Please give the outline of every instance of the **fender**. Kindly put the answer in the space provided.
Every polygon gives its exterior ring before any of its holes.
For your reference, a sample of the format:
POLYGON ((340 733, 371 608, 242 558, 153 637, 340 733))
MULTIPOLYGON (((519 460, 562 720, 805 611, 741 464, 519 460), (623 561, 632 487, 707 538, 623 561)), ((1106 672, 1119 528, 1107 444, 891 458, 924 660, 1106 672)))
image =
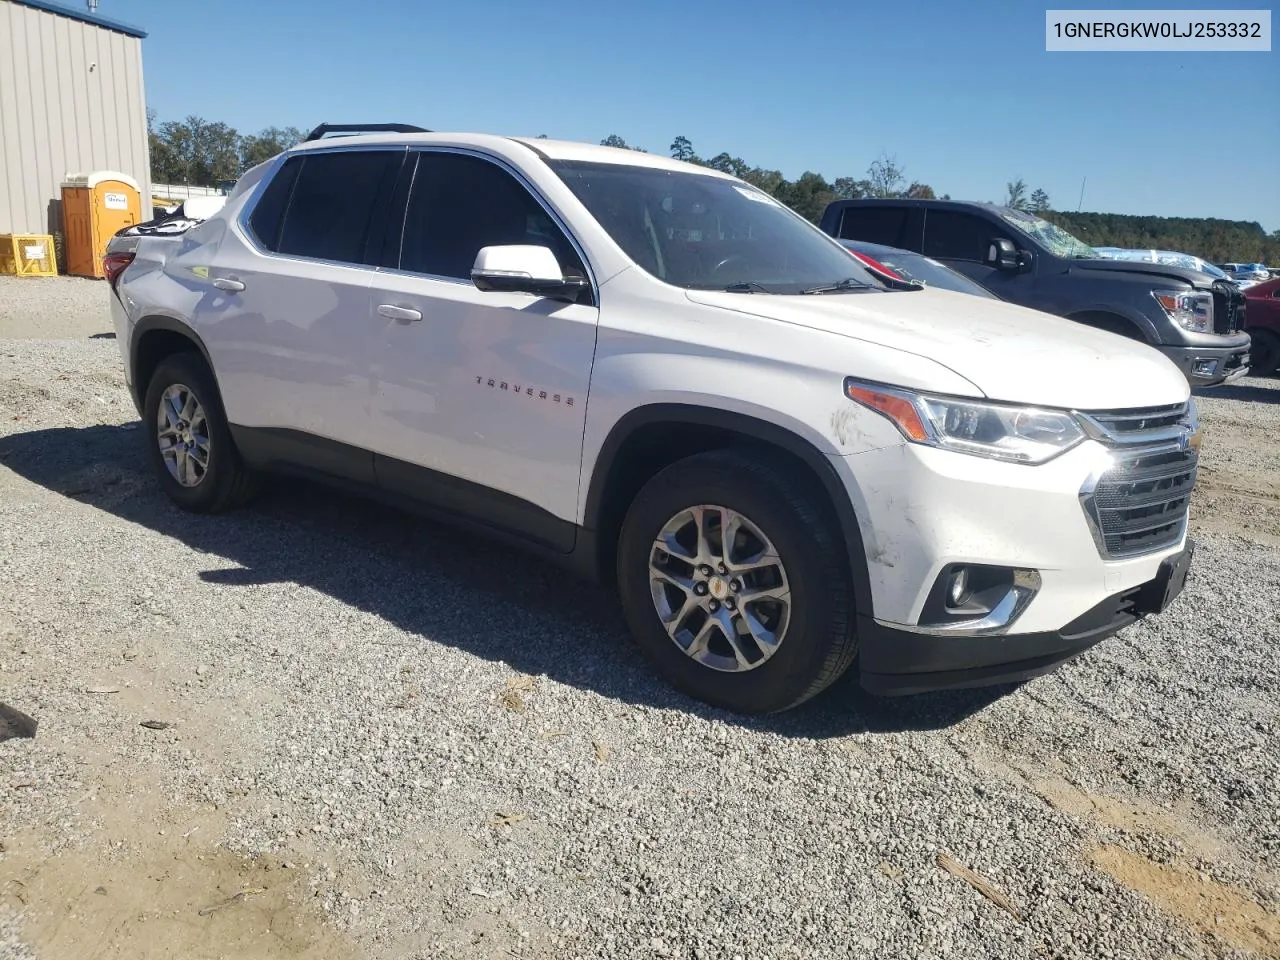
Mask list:
MULTIPOLYGON (((593 543, 604 532, 601 527, 607 519, 606 492, 612 480, 615 463, 627 440, 640 428, 658 423, 700 426, 737 435, 747 442, 756 441, 784 450, 805 464, 820 483, 835 511, 847 550, 858 616, 873 616, 873 604, 865 550, 856 514, 842 483, 828 457, 807 440, 785 428, 744 414, 707 407, 674 403, 659 403, 636 408, 618 419, 604 440, 591 475, 586 501, 583 531, 593 543)), ((599 542, 602 547, 607 537, 599 542)))
POLYGON ((1088 326, 1088 316, 1107 316, 1128 323, 1141 335, 1142 341, 1150 345, 1160 345, 1165 341, 1153 321, 1141 312, 1124 304, 1104 303, 1073 310, 1066 318, 1088 326))
POLYGON ((144 336, 148 333, 160 330, 179 335, 192 342, 201 354, 216 383, 217 375, 208 348, 194 328, 183 322, 169 316, 154 314, 141 318, 133 327, 129 345, 130 369, 133 373, 133 381, 130 392, 140 413, 147 386, 137 374, 140 348, 144 336))

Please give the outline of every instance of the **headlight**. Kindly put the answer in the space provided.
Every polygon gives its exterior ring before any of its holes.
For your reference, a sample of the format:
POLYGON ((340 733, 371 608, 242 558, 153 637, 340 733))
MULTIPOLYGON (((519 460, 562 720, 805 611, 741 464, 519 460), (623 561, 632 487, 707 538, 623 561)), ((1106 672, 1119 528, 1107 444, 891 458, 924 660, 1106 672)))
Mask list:
POLYGON ((1153 290, 1152 294, 1171 320, 1190 332, 1213 333, 1213 297, 1209 291, 1153 290))
POLYGON ((1073 415, 1062 411, 925 395, 875 384, 866 384, 850 378, 845 381, 846 394, 853 400, 879 413, 892 421, 908 441, 988 458, 1027 464, 1044 463, 1085 439, 1084 431, 1073 415))

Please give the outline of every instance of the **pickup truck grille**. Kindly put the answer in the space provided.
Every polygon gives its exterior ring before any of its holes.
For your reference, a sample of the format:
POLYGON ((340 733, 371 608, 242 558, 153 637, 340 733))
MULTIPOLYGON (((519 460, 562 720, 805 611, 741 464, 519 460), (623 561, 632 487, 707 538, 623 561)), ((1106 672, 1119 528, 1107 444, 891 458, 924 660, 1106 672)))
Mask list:
POLYGON ((1198 451, 1184 422, 1188 413, 1184 404, 1140 410, 1082 414, 1092 436, 1113 449, 1111 465, 1085 485, 1079 497, 1099 551, 1105 558, 1120 559, 1156 551, 1176 544, 1184 534, 1191 495, 1196 478, 1198 451))
POLYGON ((1212 287, 1214 314, 1214 332, 1218 334, 1229 334, 1243 330, 1246 301, 1242 292, 1233 284, 1226 281, 1218 280, 1213 283, 1212 287))

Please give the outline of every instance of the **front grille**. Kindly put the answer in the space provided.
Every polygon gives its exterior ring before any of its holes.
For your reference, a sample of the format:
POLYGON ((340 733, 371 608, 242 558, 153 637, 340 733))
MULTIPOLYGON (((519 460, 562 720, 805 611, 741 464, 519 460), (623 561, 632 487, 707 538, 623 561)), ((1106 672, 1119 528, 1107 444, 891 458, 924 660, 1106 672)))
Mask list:
POLYGON ((1117 443, 1140 442, 1147 438, 1143 435, 1179 424, 1187 414, 1187 404, 1174 404, 1146 409, 1092 412, 1086 416, 1098 425, 1117 443))
POLYGON ((1212 284, 1214 332, 1218 334, 1232 334, 1244 328, 1245 297, 1238 287, 1228 281, 1218 280, 1212 284))
POLYGON ((1110 466, 1086 483, 1079 496, 1100 554, 1109 558, 1124 558, 1155 551, 1178 543, 1185 530, 1190 496, 1195 482, 1198 444, 1194 440, 1198 428, 1189 404, 1185 403, 1140 409, 1097 411, 1078 414, 1088 435, 1111 450, 1110 466))
POLYGON ((1196 449, 1176 444, 1160 444, 1117 452, 1114 462, 1081 497, 1100 551, 1109 558, 1128 557, 1161 549, 1176 544, 1184 533, 1190 498, 1195 482, 1198 455, 1196 449))

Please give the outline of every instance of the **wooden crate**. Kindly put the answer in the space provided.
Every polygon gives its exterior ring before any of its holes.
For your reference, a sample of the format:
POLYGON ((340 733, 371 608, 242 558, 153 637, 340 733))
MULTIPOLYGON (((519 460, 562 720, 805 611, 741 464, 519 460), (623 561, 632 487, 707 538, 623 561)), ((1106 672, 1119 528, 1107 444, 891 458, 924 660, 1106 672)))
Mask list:
POLYGON ((42 277, 57 276, 57 263, 55 246, 53 237, 48 235, 8 234, 0 236, 0 274, 30 277, 42 277))

